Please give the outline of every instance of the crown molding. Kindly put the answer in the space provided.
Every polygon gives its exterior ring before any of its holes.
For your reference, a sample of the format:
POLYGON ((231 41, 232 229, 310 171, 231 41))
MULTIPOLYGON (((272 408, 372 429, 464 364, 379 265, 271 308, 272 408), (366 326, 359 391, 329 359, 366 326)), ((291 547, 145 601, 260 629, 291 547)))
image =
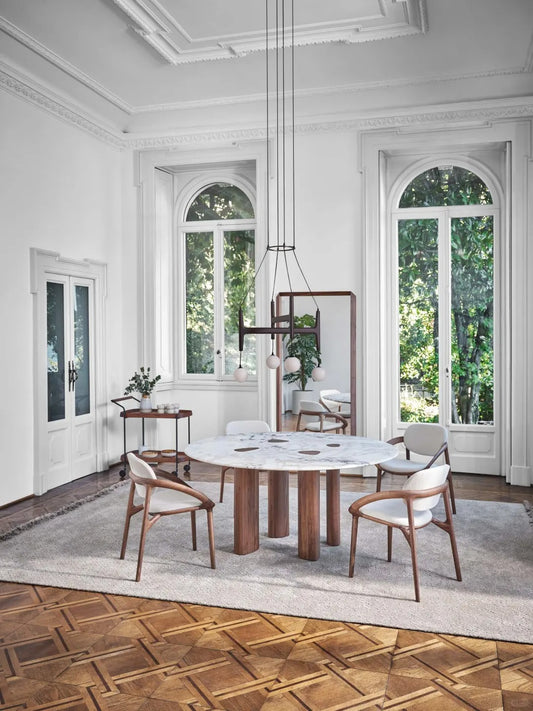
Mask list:
MULTIPOLYGON (((492 122, 513 119, 533 119, 533 97, 526 100, 486 102, 479 102, 472 106, 464 105, 456 105, 452 108, 447 106, 434 106, 423 111, 407 110, 380 116, 356 117, 346 117, 340 120, 335 117, 324 117, 296 125, 295 134, 305 134, 398 129, 402 130, 435 129, 462 127, 466 125, 481 126, 492 122)), ((266 140, 266 129, 255 127, 248 129, 230 129, 193 133, 171 134, 156 136, 130 136, 125 139, 125 145, 132 150, 167 149, 182 147, 192 147, 213 144, 236 144, 256 140, 266 140)))
MULTIPOLYGON (((170 64, 175 65, 236 58, 255 52, 265 52, 265 31, 263 27, 257 30, 229 34, 221 37, 194 37, 156 0, 112 0, 134 23, 133 30, 170 64)), ((375 9, 360 17, 352 17, 333 22, 321 22, 308 25, 294 25, 294 46, 336 43, 350 44, 422 34, 427 31, 427 17, 426 0, 375 0, 375 9)), ((273 42, 273 30, 270 36, 273 42)))
POLYGON ((38 41, 4 18, 0 17, 0 29, 17 41, 70 76, 102 97, 121 110, 128 114, 132 114, 132 107, 113 93, 108 90, 102 85, 38 41))
MULTIPOLYGON (((493 78, 516 75, 525 73, 525 69, 521 67, 514 67, 504 70, 496 70, 457 75, 437 75, 430 77, 411 77, 404 79, 396 79, 340 85, 333 85, 308 89, 295 89, 294 94, 296 99, 300 100, 317 96, 356 94, 383 89, 413 87, 418 87, 439 82, 457 82, 483 78, 493 78)), ((266 101, 265 92, 238 96, 203 99, 140 106, 132 108, 132 115, 161 112, 211 108, 215 106, 233 106, 239 104, 251 104, 266 101)), ((291 95, 287 91, 287 96, 291 95)))
POLYGON ((532 38, 528 48, 527 57, 524 65, 523 72, 528 73, 533 72, 533 34, 532 38))
MULTIPOLYGON (((0 87, 12 94, 28 101, 110 145, 121 149, 140 150, 247 142, 266 138, 266 131, 264 127, 230 128, 211 131, 193 132, 185 131, 162 135, 140 135, 126 134, 111 130, 79 108, 71 106, 63 97, 56 95, 48 88, 19 73, 12 67, 0 61, 0 87)), ((533 120, 533 97, 521 98, 425 107, 423 111, 412 109, 392 110, 386 114, 365 116, 348 114, 340 120, 338 116, 324 116, 299 122, 295 127, 296 133, 304 134, 360 130, 399 129, 414 129, 431 126, 437 127, 468 123, 481 124, 500 120, 528 118, 533 120)))
POLYGON ((56 96, 49 90, 41 86, 36 87, 27 76, 23 78, 16 76, 13 68, 0 61, 0 87, 8 92, 33 104, 66 122, 79 128, 106 143, 119 148, 123 148, 124 144, 121 134, 111 131, 86 115, 83 111, 68 105, 64 98, 56 96))

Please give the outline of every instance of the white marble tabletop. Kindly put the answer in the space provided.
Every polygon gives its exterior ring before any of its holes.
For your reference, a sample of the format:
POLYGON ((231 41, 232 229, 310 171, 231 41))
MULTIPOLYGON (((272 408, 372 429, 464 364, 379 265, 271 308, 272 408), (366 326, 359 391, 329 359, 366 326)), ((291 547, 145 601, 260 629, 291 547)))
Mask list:
POLYGON ((226 435, 200 440, 186 446, 185 453, 190 457, 197 460, 222 466, 275 471, 330 470, 373 464, 389 460, 397 456, 397 448, 385 442, 364 437, 323 433, 297 432, 270 432, 252 434, 226 435))
POLYGON ((348 392, 344 392, 342 393, 331 393, 324 396, 324 399, 344 404, 351 404, 351 394, 348 392))

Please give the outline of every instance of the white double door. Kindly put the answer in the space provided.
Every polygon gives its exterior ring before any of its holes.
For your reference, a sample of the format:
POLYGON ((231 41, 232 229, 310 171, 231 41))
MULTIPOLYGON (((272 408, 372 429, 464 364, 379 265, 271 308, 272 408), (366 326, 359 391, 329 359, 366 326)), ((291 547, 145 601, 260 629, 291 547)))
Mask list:
POLYGON ((39 370, 46 373, 44 388, 46 392, 46 451, 42 451, 41 464, 46 469, 42 474, 44 490, 53 488, 96 471, 96 438, 94 369, 94 280, 59 274, 46 274, 46 318, 46 331, 41 330, 40 360, 47 367, 39 370))

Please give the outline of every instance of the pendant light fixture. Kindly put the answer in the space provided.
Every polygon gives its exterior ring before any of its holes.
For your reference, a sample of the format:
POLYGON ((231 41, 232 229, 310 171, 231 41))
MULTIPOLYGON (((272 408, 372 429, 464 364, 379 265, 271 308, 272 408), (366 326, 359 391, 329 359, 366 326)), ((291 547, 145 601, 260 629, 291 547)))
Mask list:
MULTIPOLYGON (((320 312, 318 306, 296 255, 295 204, 295 153, 294 138, 295 134, 294 39, 294 0, 265 0, 266 119, 267 157, 266 161, 267 247, 254 277, 254 284, 269 254, 274 254, 273 281, 270 306, 270 324, 266 326, 248 326, 244 324, 243 308, 247 295, 243 298, 239 311, 239 365, 234 374, 235 379, 242 382, 247 378, 247 371, 242 365, 242 357, 245 335, 250 334, 269 334, 272 342, 271 352, 266 361, 267 368, 274 369, 280 366, 280 358, 275 352, 275 336, 286 335, 291 339, 297 334, 313 336, 320 352, 320 312), (315 304, 316 310, 314 326, 299 327, 295 326, 294 293, 290 269, 291 265, 301 276, 315 304), (288 313, 277 315, 275 301, 277 277, 280 270, 285 272, 289 288, 289 300, 288 313), (275 207, 275 222, 272 230, 270 223, 271 207, 275 207), (286 17, 286 10, 290 6, 290 17, 286 17), (271 172, 274 177, 271 184, 271 172)), ((286 372, 296 372, 300 367, 299 359, 290 356, 284 363, 286 372)), ((314 380, 324 380, 325 370, 318 365, 311 374, 314 380)))

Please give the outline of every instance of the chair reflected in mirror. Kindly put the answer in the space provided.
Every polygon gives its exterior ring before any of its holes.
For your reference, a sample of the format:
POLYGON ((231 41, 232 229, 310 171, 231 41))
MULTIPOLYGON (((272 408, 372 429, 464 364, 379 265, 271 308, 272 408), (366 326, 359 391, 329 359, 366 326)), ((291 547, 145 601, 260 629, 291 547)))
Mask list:
POLYGON ((300 403, 300 409, 296 424, 296 431, 325 432, 332 432, 345 434, 348 422, 342 415, 330 411, 318 402, 302 400, 300 403))

